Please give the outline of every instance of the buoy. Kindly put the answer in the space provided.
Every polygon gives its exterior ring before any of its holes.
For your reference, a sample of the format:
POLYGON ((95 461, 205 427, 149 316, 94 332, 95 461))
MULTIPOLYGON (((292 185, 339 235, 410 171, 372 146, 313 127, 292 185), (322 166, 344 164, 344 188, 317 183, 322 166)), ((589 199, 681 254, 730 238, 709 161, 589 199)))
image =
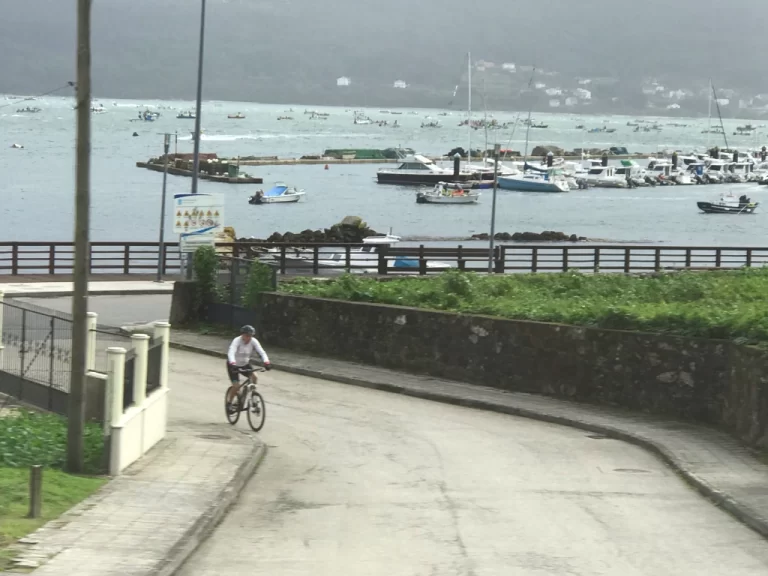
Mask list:
POLYGON ((11 148, 18 149, 23 149, 24 147, 24 146, 20 144, 15 143, 11 145, 11 148))
POLYGON ((329 166, 327 163, 324 168, 325 170, 329 170, 329 166))
POLYGON ((140 135, 136 132, 134 132, 133 135, 133 137, 137 137, 140 135))

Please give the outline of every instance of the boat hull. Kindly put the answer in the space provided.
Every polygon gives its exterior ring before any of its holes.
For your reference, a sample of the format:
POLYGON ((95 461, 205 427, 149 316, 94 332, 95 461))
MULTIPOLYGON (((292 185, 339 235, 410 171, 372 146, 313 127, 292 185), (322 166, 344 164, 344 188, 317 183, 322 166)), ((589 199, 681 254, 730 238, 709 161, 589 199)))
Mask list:
POLYGON ((377 183, 384 184, 411 185, 435 185, 441 182, 449 181, 454 182, 465 182, 476 179, 476 175, 472 174, 460 174, 456 175, 443 173, 407 174, 397 174, 396 171, 381 171, 377 173, 377 183))
POLYGON ((567 185, 556 182, 540 180, 540 181, 505 177, 500 177, 497 184, 504 189, 518 191, 554 193, 559 193, 568 192, 567 185))
POLYGON ((263 204, 286 203, 293 203, 297 202, 302 198, 304 194, 286 194, 281 196, 267 197, 263 197, 250 203, 255 204, 263 204))
POLYGON ((416 202, 426 204, 476 204, 479 199, 479 193, 472 193, 465 195, 457 196, 453 196, 437 194, 431 194, 421 192, 417 193, 416 202))
POLYGON ((753 214, 760 203, 752 203, 740 206, 727 206, 706 202, 697 202, 697 206, 702 212, 710 214, 731 214, 735 215, 744 214, 753 214))

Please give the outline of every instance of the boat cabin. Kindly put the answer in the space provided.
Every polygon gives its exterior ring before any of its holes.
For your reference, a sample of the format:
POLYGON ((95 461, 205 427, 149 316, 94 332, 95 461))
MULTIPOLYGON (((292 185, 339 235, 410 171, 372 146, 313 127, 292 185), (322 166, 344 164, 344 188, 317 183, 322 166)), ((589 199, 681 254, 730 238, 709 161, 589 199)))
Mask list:
POLYGON ((408 155, 396 169, 406 171, 415 171, 446 172, 447 170, 440 167, 427 157, 420 155, 408 155))

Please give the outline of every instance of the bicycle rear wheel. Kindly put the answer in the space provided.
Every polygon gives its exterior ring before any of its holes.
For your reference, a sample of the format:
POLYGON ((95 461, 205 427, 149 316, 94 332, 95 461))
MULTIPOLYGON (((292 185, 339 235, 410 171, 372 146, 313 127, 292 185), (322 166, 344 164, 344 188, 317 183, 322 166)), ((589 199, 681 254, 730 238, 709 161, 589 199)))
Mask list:
POLYGON ((247 419, 250 426, 256 432, 260 431, 264 426, 266 414, 266 409, 263 397, 257 391, 252 391, 248 405, 247 414, 247 419))
POLYGON ((236 394, 231 404, 228 400, 229 389, 225 393, 225 413, 228 421, 231 425, 235 425, 239 419, 241 410, 240 405, 240 394, 236 394))

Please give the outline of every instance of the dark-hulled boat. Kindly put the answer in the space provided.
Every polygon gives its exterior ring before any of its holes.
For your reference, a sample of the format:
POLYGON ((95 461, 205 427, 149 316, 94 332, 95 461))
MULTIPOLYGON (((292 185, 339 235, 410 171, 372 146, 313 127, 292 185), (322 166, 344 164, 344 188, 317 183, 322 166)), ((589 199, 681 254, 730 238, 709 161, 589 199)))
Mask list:
POLYGON ((455 161, 453 170, 441 167, 428 158, 418 154, 407 156, 397 168, 391 169, 380 169, 377 173, 377 179, 379 184, 424 185, 433 185, 443 182, 465 182, 469 180, 481 180, 481 175, 475 172, 460 169, 459 160, 455 161))
POLYGON ((719 202, 709 203, 711 202, 697 202, 697 206, 702 212, 710 214, 750 214, 754 213, 759 204, 758 202, 753 202, 745 194, 738 198, 732 194, 721 197, 719 202))

